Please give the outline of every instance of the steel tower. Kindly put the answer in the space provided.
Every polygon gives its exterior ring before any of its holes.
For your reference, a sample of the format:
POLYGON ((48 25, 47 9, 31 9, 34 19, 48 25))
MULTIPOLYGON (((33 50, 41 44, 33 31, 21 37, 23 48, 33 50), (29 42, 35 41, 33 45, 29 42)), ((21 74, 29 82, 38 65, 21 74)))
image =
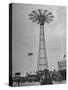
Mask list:
POLYGON ((54 15, 53 17, 52 12, 50 12, 47 10, 37 9, 39 10, 33 11, 29 14, 30 18, 28 18, 32 20, 32 22, 37 22, 35 23, 40 24, 40 34, 39 45, 38 58, 37 67, 37 71, 42 71, 40 70, 48 69, 48 64, 46 50, 45 40, 44 29, 44 24, 47 23, 51 23, 49 22, 53 21, 54 15))

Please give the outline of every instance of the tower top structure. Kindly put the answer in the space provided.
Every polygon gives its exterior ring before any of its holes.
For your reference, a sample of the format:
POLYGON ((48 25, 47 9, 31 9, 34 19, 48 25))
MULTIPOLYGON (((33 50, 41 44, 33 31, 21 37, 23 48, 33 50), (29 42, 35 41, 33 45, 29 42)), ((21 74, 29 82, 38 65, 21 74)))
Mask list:
POLYGON ((32 22, 36 22, 37 24, 44 25, 46 23, 44 22, 49 23, 52 21, 53 21, 54 15, 53 17, 52 12, 47 11, 49 10, 37 9, 39 10, 33 11, 29 14, 30 18, 28 18, 32 20, 32 22))

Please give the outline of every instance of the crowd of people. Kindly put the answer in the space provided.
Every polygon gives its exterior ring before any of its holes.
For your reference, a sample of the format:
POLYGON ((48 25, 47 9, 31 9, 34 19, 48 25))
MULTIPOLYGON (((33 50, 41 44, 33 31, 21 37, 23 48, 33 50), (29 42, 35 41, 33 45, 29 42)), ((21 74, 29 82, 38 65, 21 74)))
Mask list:
POLYGON ((42 85, 53 84, 53 81, 57 82, 61 82, 62 81, 62 77, 59 71, 55 71, 54 69, 54 71, 50 71, 45 69, 46 70, 36 72, 36 74, 34 75, 28 75, 25 77, 18 76, 18 77, 15 76, 14 78, 13 76, 12 83, 16 82, 18 85, 19 86, 20 86, 20 82, 21 83, 29 82, 27 83, 32 82, 39 82, 41 86, 42 85))

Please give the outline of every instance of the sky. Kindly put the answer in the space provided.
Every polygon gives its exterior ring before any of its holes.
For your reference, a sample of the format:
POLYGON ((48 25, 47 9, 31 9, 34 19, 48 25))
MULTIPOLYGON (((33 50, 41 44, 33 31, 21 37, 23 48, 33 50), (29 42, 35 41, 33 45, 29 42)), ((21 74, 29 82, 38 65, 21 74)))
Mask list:
POLYGON ((35 72, 37 68, 38 53, 39 45, 40 26, 39 24, 33 23, 32 22, 29 18, 29 14, 33 11, 32 10, 42 9, 46 9, 51 12, 52 12, 55 17, 53 22, 49 23, 50 24, 45 23, 44 27, 45 39, 46 48, 47 58, 49 69, 50 70, 54 70, 54 69, 58 70, 58 66, 57 61, 62 61, 63 59, 63 57, 66 52, 66 7, 64 6, 45 5, 41 5, 21 4, 16 3, 18 4, 13 4, 12 11, 12 67, 13 73, 18 72, 24 73, 29 72, 35 72), (28 52, 29 53, 32 52, 33 54, 32 56, 28 56, 28 52))

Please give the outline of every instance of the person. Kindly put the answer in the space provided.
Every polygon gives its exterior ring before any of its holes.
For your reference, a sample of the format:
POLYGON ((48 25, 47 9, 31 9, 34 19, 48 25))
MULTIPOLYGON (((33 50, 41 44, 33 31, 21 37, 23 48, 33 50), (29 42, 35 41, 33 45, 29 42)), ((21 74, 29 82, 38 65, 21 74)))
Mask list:
POLYGON ((44 85, 44 81, 45 77, 43 74, 40 78, 40 84, 43 85, 44 85))

